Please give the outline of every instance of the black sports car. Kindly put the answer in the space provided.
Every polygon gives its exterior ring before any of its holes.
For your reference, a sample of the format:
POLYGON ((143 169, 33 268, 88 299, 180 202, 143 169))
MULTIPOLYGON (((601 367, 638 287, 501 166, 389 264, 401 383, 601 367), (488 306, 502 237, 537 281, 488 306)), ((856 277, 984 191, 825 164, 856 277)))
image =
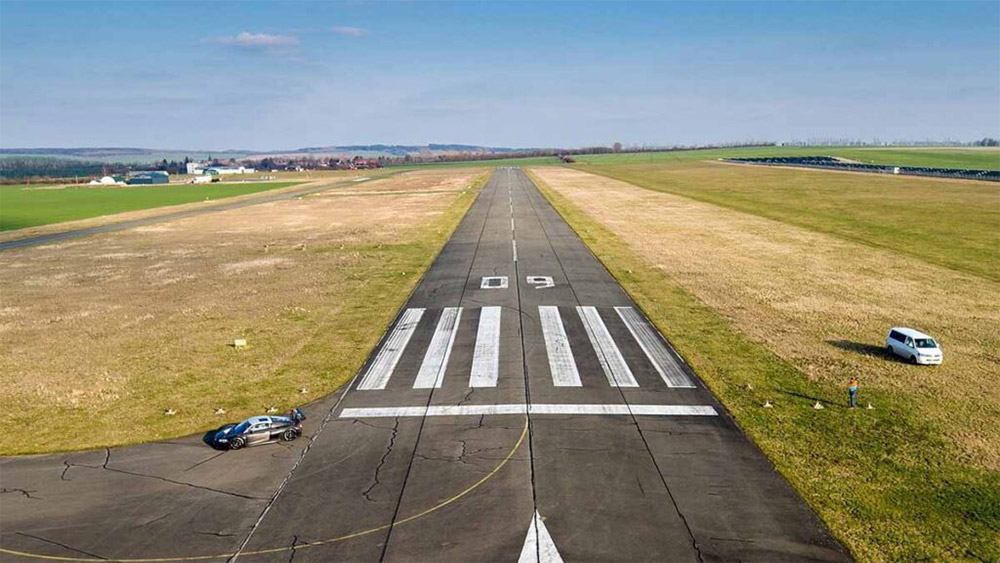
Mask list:
POLYGON ((215 434, 213 441, 215 447, 235 450, 250 445, 257 445, 279 440, 284 441, 292 441, 302 435, 301 421, 307 417, 297 408, 289 412, 288 416, 273 416, 267 415, 251 417, 238 424, 226 425, 215 434))

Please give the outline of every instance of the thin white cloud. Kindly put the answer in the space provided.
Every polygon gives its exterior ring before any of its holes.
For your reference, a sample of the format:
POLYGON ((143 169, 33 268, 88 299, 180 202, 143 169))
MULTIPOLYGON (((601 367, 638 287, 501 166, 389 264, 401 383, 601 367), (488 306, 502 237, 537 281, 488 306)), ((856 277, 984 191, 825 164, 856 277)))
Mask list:
POLYGON ((270 49, 295 46, 299 43, 298 38, 288 35, 284 35, 265 33, 254 33, 245 31, 233 36, 228 36, 209 39, 204 42, 235 46, 250 49, 270 49))
POLYGON ((352 37, 359 37, 367 35, 369 33, 367 29, 358 27, 346 26, 335 26, 330 30, 335 34, 352 37))

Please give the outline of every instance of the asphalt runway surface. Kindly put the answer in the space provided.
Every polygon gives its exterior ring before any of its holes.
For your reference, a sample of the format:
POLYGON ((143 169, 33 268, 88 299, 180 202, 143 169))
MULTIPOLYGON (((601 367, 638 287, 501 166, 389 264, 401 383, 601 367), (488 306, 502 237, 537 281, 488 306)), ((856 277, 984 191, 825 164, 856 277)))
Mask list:
POLYGON ((260 561, 847 561, 850 556, 739 428, 520 169, 497 170, 352 384, 308 408, 305 439, 226 453, 209 449, 198 436, 168 442, 82 453, 0 459, 3 494, 0 528, 3 560, 33 560, 29 554, 74 558, 260 561))

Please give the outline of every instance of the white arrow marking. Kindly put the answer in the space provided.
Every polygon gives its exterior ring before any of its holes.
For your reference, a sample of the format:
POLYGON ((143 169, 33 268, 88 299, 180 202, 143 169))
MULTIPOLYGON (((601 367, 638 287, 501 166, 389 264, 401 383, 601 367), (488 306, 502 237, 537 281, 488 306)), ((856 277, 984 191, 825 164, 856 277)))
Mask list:
POLYGON ((526 537, 519 559, 518 563, 564 563, 539 513, 535 511, 532 523, 529 526, 526 537))

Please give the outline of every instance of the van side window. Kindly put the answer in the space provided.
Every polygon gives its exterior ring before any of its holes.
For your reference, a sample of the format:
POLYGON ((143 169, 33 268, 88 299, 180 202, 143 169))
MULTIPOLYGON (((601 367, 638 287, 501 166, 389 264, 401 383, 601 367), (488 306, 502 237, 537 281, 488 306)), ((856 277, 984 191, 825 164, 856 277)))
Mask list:
POLYGON ((891 338, 900 342, 905 342, 905 337, 900 333, 896 331, 892 331, 891 330, 890 335, 891 338))

